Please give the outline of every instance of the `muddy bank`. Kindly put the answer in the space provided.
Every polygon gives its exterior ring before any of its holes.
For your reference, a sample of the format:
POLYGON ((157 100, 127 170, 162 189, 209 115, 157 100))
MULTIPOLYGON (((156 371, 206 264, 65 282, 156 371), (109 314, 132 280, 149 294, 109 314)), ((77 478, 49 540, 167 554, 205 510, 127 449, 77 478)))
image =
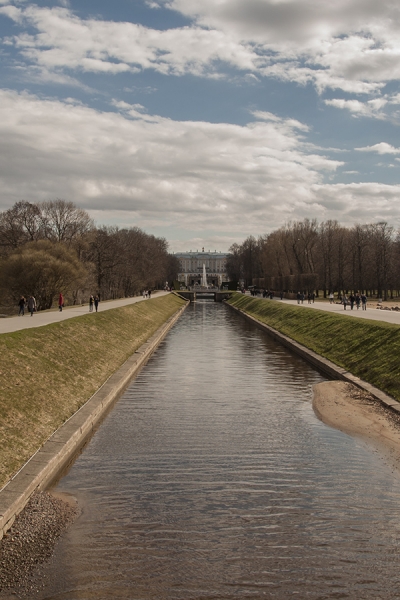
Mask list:
POLYGON ((314 386, 313 408, 317 416, 325 423, 348 434, 361 439, 380 452, 391 466, 400 469, 400 416, 384 406, 371 395, 352 384, 341 381, 327 381, 314 386))
POLYGON ((37 589, 34 576, 41 564, 51 556, 57 540, 78 514, 78 508, 76 502, 72 497, 44 492, 40 492, 33 495, 24 509, 17 517, 12 527, 0 542, 0 599, 17 598, 29 598, 37 589))

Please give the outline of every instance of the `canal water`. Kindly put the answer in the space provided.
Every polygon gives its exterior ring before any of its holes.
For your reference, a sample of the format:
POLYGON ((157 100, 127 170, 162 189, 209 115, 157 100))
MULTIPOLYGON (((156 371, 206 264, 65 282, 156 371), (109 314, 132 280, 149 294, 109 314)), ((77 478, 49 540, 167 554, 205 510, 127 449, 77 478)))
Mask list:
POLYGON ((129 599, 188 600, 267 598, 358 599, 399 598, 400 482, 379 456, 355 440, 320 423, 312 411, 312 385, 324 380, 322 376, 223 304, 202 301, 190 306, 107 418, 57 488, 76 496, 83 512, 62 539, 43 573, 44 588, 35 598, 65 600, 129 599))

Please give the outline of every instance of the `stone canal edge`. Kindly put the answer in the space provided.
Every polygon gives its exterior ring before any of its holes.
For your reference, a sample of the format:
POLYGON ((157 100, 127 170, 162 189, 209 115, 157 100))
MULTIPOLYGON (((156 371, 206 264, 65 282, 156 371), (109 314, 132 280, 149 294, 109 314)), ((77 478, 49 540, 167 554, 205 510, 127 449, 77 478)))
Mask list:
POLYGON ((381 404, 400 415, 400 403, 379 389, 342 368, 278 331, 240 309, 229 304, 225 304, 237 312, 263 330, 271 337, 298 355, 332 380, 341 380, 355 385, 375 397, 381 404))
POLYGON ((108 379, 96 393, 54 433, 9 482, 0 491, 0 539, 12 525, 16 517, 23 509, 34 492, 46 489, 60 476, 63 471, 73 460, 97 426, 121 395, 131 381, 145 364, 187 307, 188 302, 172 316, 112 375, 108 379))

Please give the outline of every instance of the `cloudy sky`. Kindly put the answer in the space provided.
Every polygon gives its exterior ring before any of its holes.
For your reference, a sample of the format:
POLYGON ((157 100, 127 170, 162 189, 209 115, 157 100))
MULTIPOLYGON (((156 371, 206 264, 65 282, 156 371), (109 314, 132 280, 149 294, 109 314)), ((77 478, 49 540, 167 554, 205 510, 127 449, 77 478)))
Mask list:
POLYGON ((196 249, 227 250, 234 241, 241 242, 246 236, 265 234, 290 221, 316 217, 319 222, 333 218, 345 225, 385 221, 400 229, 400 3, 389 0, 127 0, 66 0, 54 1, 0 0, 1 67, 0 108, 0 211, 20 200, 36 201, 60 198, 72 201, 89 212, 98 224, 137 226, 168 239, 172 251, 196 249))

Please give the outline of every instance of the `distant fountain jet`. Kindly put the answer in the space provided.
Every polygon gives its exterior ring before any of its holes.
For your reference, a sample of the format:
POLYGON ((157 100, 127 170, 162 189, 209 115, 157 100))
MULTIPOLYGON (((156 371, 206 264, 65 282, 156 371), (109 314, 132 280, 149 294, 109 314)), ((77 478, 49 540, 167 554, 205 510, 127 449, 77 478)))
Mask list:
POLYGON ((206 267, 204 262, 203 265, 203 272, 201 282, 202 287, 208 288, 207 283, 206 267))

